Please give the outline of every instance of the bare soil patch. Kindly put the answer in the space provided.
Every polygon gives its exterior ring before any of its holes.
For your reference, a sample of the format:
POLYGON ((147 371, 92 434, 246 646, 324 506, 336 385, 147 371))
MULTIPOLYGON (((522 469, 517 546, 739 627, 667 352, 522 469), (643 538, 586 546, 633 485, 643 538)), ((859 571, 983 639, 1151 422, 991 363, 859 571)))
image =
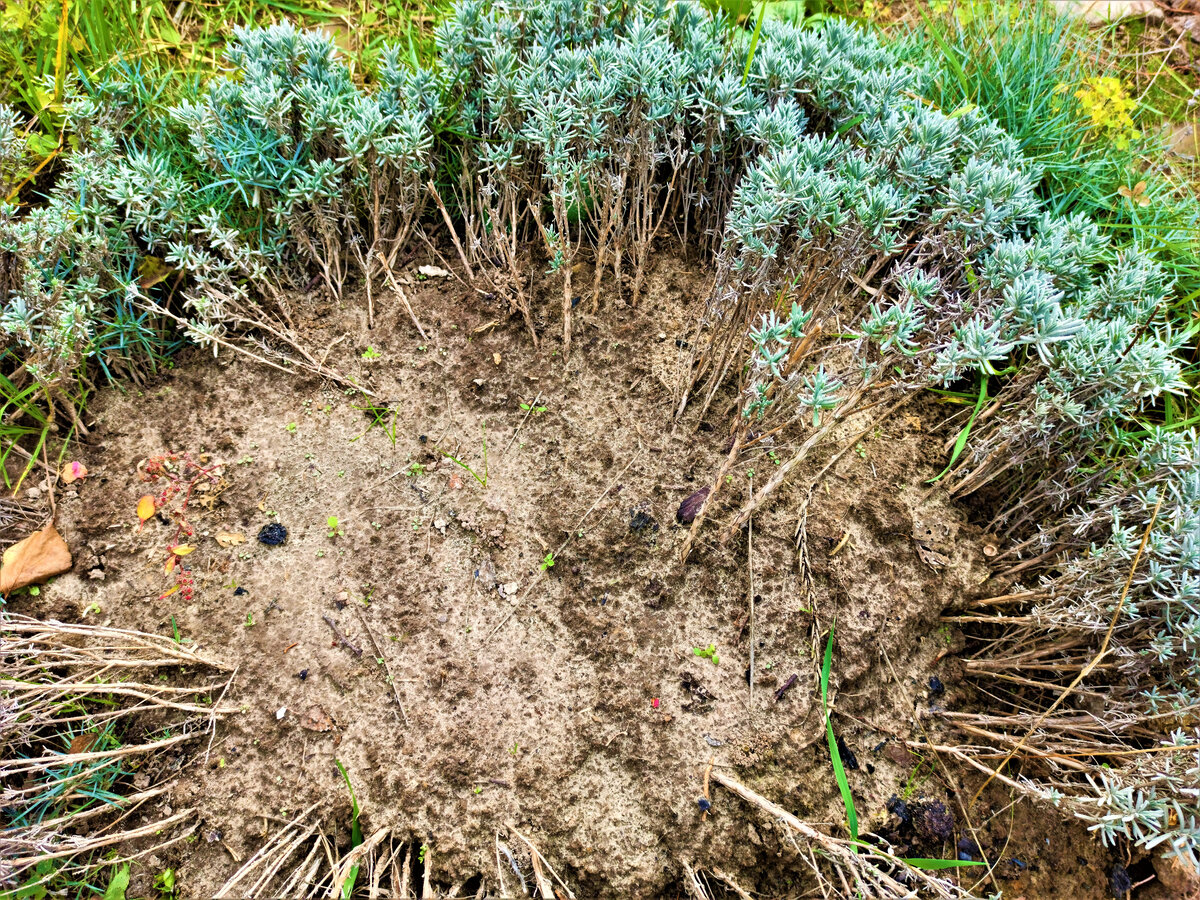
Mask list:
MULTIPOLYGON (((672 422, 673 388, 706 291, 700 265, 662 253, 636 309, 608 296, 596 317, 581 303, 573 354, 564 373, 551 326, 538 349, 500 302, 448 278, 415 283, 409 293, 430 340, 422 340, 401 306, 377 299, 375 330, 366 330, 364 306, 297 297, 312 343, 394 409, 377 428, 360 400, 317 380, 290 377, 238 360, 188 353, 175 370, 141 391, 106 390, 91 407, 99 426, 80 455, 92 475, 57 496, 57 525, 76 554, 76 568, 36 596, 12 599, 18 612, 181 635, 239 670, 228 699, 243 711, 224 722, 209 755, 184 769, 171 803, 200 809, 201 835, 137 872, 147 888, 155 865, 175 865, 184 897, 210 897, 282 820, 316 803, 332 836, 349 846, 349 798, 334 759, 346 765, 369 833, 383 826, 426 847, 432 884, 441 891, 496 883, 496 836, 515 828, 530 837, 580 897, 680 896, 682 865, 720 868, 763 897, 800 896, 807 878, 792 841, 759 812, 715 788, 707 818, 698 805, 709 760, 807 821, 835 829, 843 817, 824 739, 818 685, 822 636, 836 619, 833 690, 837 729, 858 767, 848 773, 864 826, 895 837, 920 856, 952 855, 968 828, 957 800, 979 780, 904 749, 904 740, 941 739, 928 708, 974 702, 957 677, 960 639, 937 620, 944 609, 980 590, 988 575, 980 528, 925 483, 943 466, 943 435, 928 435, 945 415, 930 399, 864 438, 816 489, 806 519, 813 594, 805 587, 796 542, 801 489, 829 456, 820 453, 753 523, 753 552, 746 532, 721 546, 706 529, 688 565, 679 563, 679 504, 713 477, 727 451, 727 396, 701 421, 672 422), (185 604, 161 566, 175 528, 155 518, 137 530, 138 463, 170 449, 226 462, 224 487, 209 508, 194 506, 193 600, 185 604), (895 797, 915 811, 947 809, 950 827, 908 826, 888 806, 895 797), (269 547, 255 537, 272 522, 287 528, 287 542, 269 547), (455 456, 482 476, 486 440, 487 488, 443 454, 455 456), (243 534, 247 543, 220 547, 217 532, 243 534), (747 667, 753 641, 756 673, 752 699, 747 667), (720 665, 693 652, 712 644, 720 665)), ((972 821, 1008 897, 1103 897, 1108 891, 1108 857, 1081 827, 1033 810, 994 786, 972 821)), ((742 501, 790 447, 764 442, 724 487, 716 516, 742 501)), ((829 453, 863 424, 846 424, 829 453)))

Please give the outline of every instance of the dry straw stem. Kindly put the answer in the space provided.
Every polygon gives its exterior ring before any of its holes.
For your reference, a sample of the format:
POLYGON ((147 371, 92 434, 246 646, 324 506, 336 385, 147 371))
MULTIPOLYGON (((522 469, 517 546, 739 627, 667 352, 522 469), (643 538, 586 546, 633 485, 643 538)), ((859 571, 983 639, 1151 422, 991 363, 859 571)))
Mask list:
MULTIPOLYGON (((708 888, 706 874, 703 868, 693 869, 691 865, 685 861, 681 861, 685 874, 684 889, 696 900, 713 900, 708 888)), ((728 874, 715 866, 708 869, 713 878, 720 882, 740 900, 751 900, 751 896, 728 874)))
POLYGON ((533 843, 514 827, 510 826, 512 831, 529 849, 536 882, 543 900, 556 900, 556 894, 550 881, 543 872, 543 866, 554 878, 562 888, 567 900, 576 900, 575 896, 569 887, 557 873, 533 843))
POLYGON ((46 796, 56 797, 50 818, 6 830, 0 838, 0 853, 15 878, 49 860, 62 860, 60 871, 69 874, 97 866, 73 862, 76 857, 154 837, 154 846, 140 851, 132 859, 187 837, 196 825, 157 841, 157 837, 195 817, 192 808, 130 828, 126 823, 145 803, 167 792, 165 784, 81 811, 69 808, 81 798, 77 784, 110 766, 139 757, 148 757, 191 740, 216 726, 216 718, 236 710, 198 701, 227 687, 229 679, 176 688, 162 683, 152 676, 165 667, 227 672, 225 665, 162 636, 101 626, 38 620, 12 613, 0 617, 0 654, 6 666, 0 686, 7 710, 0 734, 0 783, 5 784, 3 803, 17 811, 37 809, 46 796), (118 727, 145 712, 173 713, 179 733, 167 738, 95 749, 100 734, 122 734, 118 727), (74 833, 87 822, 87 834, 74 833))
POLYGON ((983 791, 1012 758, 1020 752, 1045 720, 1052 714, 1107 655, 1110 642, 1126 598, 1147 545, 1166 495, 1160 494, 1131 565, 1099 650, 1088 665, 1083 668, 1050 706, 1038 716, 1025 735, 1009 752, 971 798, 970 806, 977 802, 983 791))
MULTIPOLYGON (((792 457, 777 468, 772 478, 742 508, 722 532, 719 539, 724 544, 785 481, 790 472, 804 460, 818 443, 825 438, 836 425, 850 415, 860 414, 885 402, 881 399, 858 410, 854 408, 865 391, 860 388, 846 400, 824 425, 819 428, 806 440, 792 457)), ((905 393, 846 442, 842 448, 832 456, 813 479, 814 484, 818 483, 831 468, 856 444, 882 422, 890 418, 898 409, 912 398, 913 394, 905 393)))

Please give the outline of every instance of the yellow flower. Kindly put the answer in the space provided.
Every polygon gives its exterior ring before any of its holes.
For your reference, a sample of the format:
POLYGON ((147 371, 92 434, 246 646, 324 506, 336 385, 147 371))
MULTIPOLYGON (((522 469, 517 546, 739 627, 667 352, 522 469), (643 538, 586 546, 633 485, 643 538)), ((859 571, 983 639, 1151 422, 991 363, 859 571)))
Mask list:
MULTIPOLYGON (((1138 104, 1128 93, 1126 87, 1120 79, 1111 76, 1086 79, 1073 95, 1079 102, 1081 113, 1088 118, 1092 129, 1102 138, 1109 140, 1119 149, 1127 149, 1132 141, 1140 137, 1140 132, 1136 129, 1133 114, 1138 104)), ((1060 84, 1056 91, 1065 88, 1060 84)))

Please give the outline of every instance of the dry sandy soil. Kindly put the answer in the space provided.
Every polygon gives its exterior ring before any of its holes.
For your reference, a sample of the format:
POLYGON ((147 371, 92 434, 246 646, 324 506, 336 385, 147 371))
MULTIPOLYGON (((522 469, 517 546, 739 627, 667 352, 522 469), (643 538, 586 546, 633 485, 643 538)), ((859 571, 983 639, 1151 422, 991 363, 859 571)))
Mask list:
MULTIPOLYGON (((142 862, 129 895, 150 894, 149 878, 173 865, 183 897, 210 897, 275 825, 313 804, 341 849, 349 848, 350 799, 334 759, 342 761, 356 790, 367 834, 383 827, 425 851, 435 889, 496 887, 497 833, 515 848, 514 829, 530 838, 579 897, 682 897, 683 865, 721 868, 758 897, 800 897, 812 883, 791 841, 765 814, 714 786, 706 818, 698 804, 709 762, 805 819, 835 831, 845 826, 823 731, 817 680, 824 637, 837 620, 832 685, 835 727, 858 766, 848 773, 861 819, 921 856, 953 856, 969 824, 961 805, 979 779, 905 750, 904 740, 950 739, 929 709, 973 704, 977 695, 959 678, 962 638, 937 620, 944 609, 987 588, 986 539, 970 514, 924 483, 942 468, 945 433, 929 435, 947 413, 930 398, 866 436, 815 489, 806 522, 814 592, 805 591, 795 542, 802 488, 849 432, 838 435, 752 525, 724 546, 706 528, 688 564, 680 564, 679 503, 713 478, 727 450, 729 394, 702 420, 671 421, 674 390, 705 292, 697 263, 662 254, 636 308, 610 297, 580 322, 567 372, 558 359, 557 319, 545 325, 540 350, 498 301, 448 278, 414 283, 410 296, 430 336, 423 341, 400 306, 385 299, 372 332, 359 303, 299 300, 313 347, 335 344, 328 360, 394 408, 394 439, 359 408, 365 401, 318 380, 286 376, 241 360, 193 352, 142 391, 105 389, 90 408, 97 427, 78 453, 91 477, 57 493, 57 523, 76 555, 75 569, 33 597, 12 598, 14 611, 179 635, 238 670, 225 702, 241 710, 223 720, 206 763, 204 737, 180 772, 171 805, 195 808, 201 835, 142 862), (223 490, 206 506, 192 506, 194 597, 187 603, 162 569, 175 527, 157 517, 138 530, 139 462, 169 450, 224 463, 223 490), (287 542, 270 547, 255 538, 271 522, 287 527, 287 542), (916 826, 903 828, 888 799, 905 800, 916 826), (946 561, 936 569, 923 560, 915 538, 946 561), (221 548, 217 532, 244 534, 247 543, 221 548), (485 440, 487 488, 445 453, 483 474, 485 440), (712 644, 720 664, 693 653, 712 644), (757 679, 747 683, 752 644, 757 679)), ((1006 898, 1106 897, 1111 859, 1080 826, 1033 810, 993 786, 969 816, 1006 898)), ((782 441, 752 450, 719 496, 717 522, 736 506, 793 446, 782 441)), ((168 771, 177 760, 158 760, 142 775, 168 771)))

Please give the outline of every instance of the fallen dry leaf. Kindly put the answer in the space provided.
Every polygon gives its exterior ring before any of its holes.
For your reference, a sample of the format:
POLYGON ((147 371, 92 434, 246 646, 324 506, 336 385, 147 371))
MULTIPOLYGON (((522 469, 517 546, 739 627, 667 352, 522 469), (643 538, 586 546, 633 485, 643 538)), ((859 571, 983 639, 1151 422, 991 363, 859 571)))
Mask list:
POLYGON ((72 560, 68 546, 58 533, 53 524, 49 524, 45 529, 38 531, 7 549, 0 564, 0 594, 6 595, 12 591, 33 584, 40 583, 71 568, 72 560))
POLYGON ((229 548, 246 542, 246 538, 243 533, 227 532, 222 531, 216 534, 215 538, 221 548, 229 548))
POLYGON ((88 472, 85 466, 81 463, 77 461, 73 461, 66 464, 63 468, 60 474, 60 480, 66 484, 70 484, 87 476, 88 472))
POLYGON ((922 423, 919 416, 910 414, 903 414, 904 421, 915 430, 920 432, 922 429, 922 423))
POLYGON ((428 278, 435 277, 449 277, 452 273, 441 267, 430 265, 422 265, 418 267, 418 272, 428 278))
POLYGON ((169 549, 176 557, 182 557, 194 552, 195 548, 194 546, 186 545, 178 545, 169 549))
POLYGON ((144 495, 139 500, 137 506, 137 513, 139 520, 143 523, 154 515, 156 510, 155 498, 151 495, 144 495))
POLYGON ((68 754, 72 755, 84 753, 88 752, 100 737, 100 732, 93 731, 81 733, 73 738, 68 749, 68 754))
POLYGON ((319 732, 327 732, 332 730, 334 724, 330 716, 320 706, 314 706, 302 716, 299 723, 301 727, 307 730, 319 732))

